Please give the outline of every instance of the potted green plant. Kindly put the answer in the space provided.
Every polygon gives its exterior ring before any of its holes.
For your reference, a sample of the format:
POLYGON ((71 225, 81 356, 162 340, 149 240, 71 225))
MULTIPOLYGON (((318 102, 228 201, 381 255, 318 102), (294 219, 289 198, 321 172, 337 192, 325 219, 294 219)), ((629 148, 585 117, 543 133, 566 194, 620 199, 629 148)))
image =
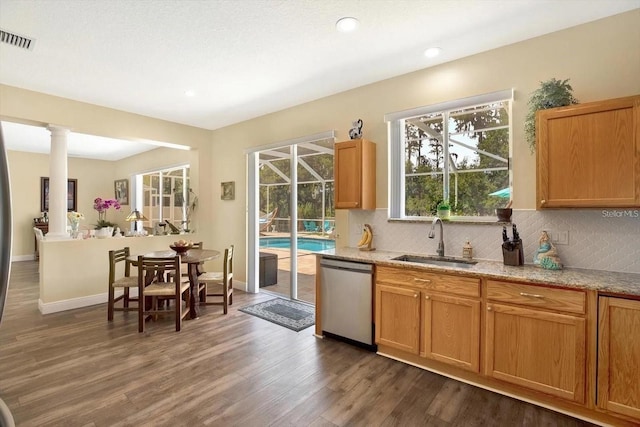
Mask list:
POLYGON ((524 127, 526 140, 529 145, 531 152, 535 152, 536 142, 536 112, 539 110, 577 104, 578 100, 573 95, 573 89, 569 83, 569 79, 559 80, 554 78, 540 83, 540 87, 532 93, 528 103, 529 109, 525 119, 524 127))
POLYGON ((437 215, 440 219, 445 220, 449 220, 450 214, 450 206, 448 202, 446 201, 441 201, 437 206, 437 215))

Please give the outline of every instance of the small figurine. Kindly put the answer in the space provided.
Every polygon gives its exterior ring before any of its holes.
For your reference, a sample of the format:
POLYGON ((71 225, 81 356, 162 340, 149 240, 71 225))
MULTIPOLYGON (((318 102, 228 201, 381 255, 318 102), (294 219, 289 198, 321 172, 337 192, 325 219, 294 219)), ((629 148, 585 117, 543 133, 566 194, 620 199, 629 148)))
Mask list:
POLYGON ((349 135, 351 139, 357 139, 362 138, 362 132, 363 122, 360 118, 356 121, 352 122, 352 127, 349 132, 349 135))
POLYGON ((551 242, 549 237, 547 231, 542 231, 539 241, 539 247, 534 255, 533 261, 535 265, 537 265, 545 269, 558 270, 562 269, 562 265, 559 256, 555 247, 551 242))

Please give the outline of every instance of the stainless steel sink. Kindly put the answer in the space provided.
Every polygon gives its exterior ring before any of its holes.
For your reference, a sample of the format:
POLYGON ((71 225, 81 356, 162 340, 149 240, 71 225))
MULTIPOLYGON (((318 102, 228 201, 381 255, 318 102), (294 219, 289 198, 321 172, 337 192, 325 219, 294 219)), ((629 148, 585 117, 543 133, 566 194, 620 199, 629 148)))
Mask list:
POLYGON ((469 268, 478 263, 476 261, 471 261, 463 259, 450 257, 428 256, 406 255, 402 255, 391 259, 393 260, 406 262, 426 264, 440 266, 460 268, 469 268))

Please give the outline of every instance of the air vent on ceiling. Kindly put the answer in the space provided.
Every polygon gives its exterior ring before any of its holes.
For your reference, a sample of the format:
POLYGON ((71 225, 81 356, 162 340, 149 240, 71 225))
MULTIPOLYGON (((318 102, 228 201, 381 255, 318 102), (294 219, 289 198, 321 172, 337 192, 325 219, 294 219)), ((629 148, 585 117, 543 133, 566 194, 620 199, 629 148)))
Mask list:
POLYGON ((0 42, 9 44, 23 49, 32 50, 34 45, 35 40, 34 39, 19 35, 0 29, 0 42))

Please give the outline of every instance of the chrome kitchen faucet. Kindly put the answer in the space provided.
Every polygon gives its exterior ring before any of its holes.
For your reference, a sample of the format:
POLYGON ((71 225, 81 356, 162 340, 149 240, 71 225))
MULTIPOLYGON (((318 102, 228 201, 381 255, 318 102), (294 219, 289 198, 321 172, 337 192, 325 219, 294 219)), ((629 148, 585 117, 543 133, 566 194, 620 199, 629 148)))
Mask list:
POLYGON ((432 239, 433 238, 435 237, 435 226, 439 221, 440 227, 440 239, 438 245, 437 252, 438 256, 444 257, 444 253, 445 249, 444 250, 443 231, 443 225, 442 220, 438 217, 436 217, 432 222, 431 228, 429 232, 428 237, 432 239))

